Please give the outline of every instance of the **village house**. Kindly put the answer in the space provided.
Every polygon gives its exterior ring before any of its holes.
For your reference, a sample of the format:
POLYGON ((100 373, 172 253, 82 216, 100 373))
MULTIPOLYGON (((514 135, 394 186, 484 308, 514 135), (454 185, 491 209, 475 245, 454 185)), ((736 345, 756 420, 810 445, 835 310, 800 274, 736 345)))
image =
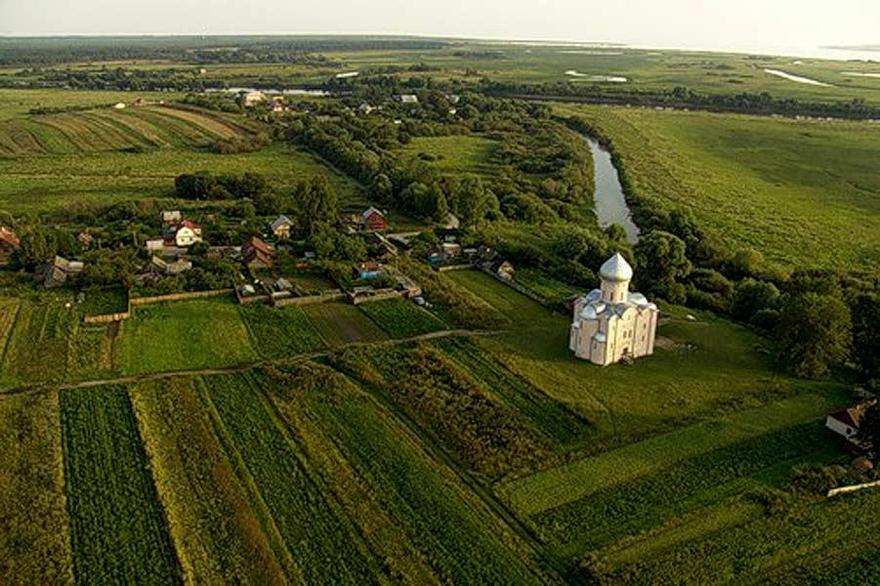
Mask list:
POLYGON ((659 312, 656 305, 650 302, 641 294, 628 291, 634 271, 621 254, 617 253, 602 265, 599 272, 601 286, 575 302, 573 321, 570 328, 570 348, 577 357, 604 366, 628 359, 651 355, 653 351, 659 312))
POLYGON ((399 96, 400 102, 404 104, 418 104, 419 100, 417 96, 413 94, 403 94, 399 96))
POLYGON ((170 244, 186 248, 202 241, 202 228, 197 224, 188 220, 184 220, 167 232, 165 245, 170 244))
POLYGON ((68 279, 80 274, 84 268, 83 263, 78 261, 70 261, 60 256, 56 255, 53 261, 37 267, 35 274, 35 278, 37 282, 47 288, 59 287, 65 284, 68 279))
POLYGON ((358 225, 361 230, 370 231, 385 231, 388 227, 388 223, 383 213, 375 207, 370 207, 360 214, 358 221, 358 225))
POLYGON ((0 227, 0 265, 7 264, 12 254, 19 246, 20 242, 15 232, 7 227, 0 227))
POLYGON ((368 103, 364 102, 359 105, 357 109, 358 112, 363 115, 369 115, 375 108, 368 103))
POLYGON ((270 223, 270 229, 276 238, 281 239, 289 239, 291 235, 291 230, 293 226, 293 222, 285 215, 279 215, 274 221, 270 223))
POLYGON ((377 280, 382 274, 381 266, 378 262, 371 261, 357 263, 353 268, 352 273, 353 278, 360 280, 377 280))
POLYGON ((446 216, 444 220, 444 228, 447 230, 458 230, 460 227, 460 220, 453 214, 450 211, 446 216))
POLYGON ((861 424, 865 414, 870 407, 874 405, 877 401, 867 401, 848 408, 829 414, 826 418, 826 427, 842 437, 847 443, 850 448, 856 450, 863 450, 869 447, 859 436, 861 428, 861 424))
POLYGON ((273 267, 276 255, 274 248, 257 237, 253 235, 241 248, 242 263, 250 270, 262 269, 269 269, 273 267))

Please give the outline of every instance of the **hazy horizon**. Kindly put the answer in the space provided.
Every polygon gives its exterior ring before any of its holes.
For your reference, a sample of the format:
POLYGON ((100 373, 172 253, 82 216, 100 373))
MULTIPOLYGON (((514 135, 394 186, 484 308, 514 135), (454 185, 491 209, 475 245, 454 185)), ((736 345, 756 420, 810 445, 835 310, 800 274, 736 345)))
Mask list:
POLYGON ((74 4, 66 0, 32 0, 26 3, 10 0, 0 0, 0 36, 224 35, 395 35, 448 37, 493 40, 620 43, 635 46, 802 54, 816 48, 832 46, 877 45, 880 41, 880 3, 863 0, 840 0, 832 11, 793 0, 779 0, 771 5, 757 0, 721 1, 699 0, 632 1, 625 6, 592 0, 555 0, 550 7, 534 3, 487 0, 478 5, 460 0, 417 5, 403 0, 303 0, 297 3, 267 0, 249 5, 231 0, 155 0, 149 3, 126 0, 82 0, 74 4))

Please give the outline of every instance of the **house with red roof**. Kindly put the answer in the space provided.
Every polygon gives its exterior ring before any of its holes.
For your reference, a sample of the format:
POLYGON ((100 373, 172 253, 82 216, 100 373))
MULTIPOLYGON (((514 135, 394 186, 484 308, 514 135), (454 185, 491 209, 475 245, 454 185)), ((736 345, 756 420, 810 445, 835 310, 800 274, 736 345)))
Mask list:
POLYGON ((274 248, 256 236, 252 236, 241 248, 242 263, 251 270, 258 269, 270 269, 274 264, 276 253, 274 248))
POLYGON ((166 234, 165 242, 169 245, 175 245, 179 247, 188 247, 202 241, 202 228, 197 224, 189 220, 184 220, 172 227, 166 234))
POLYGON ((859 437, 860 427, 865 414, 870 407, 876 403, 876 401, 867 401, 854 406, 840 410, 830 414, 826 417, 826 427, 844 438, 850 446, 856 449, 863 449, 867 447, 859 437))
POLYGON ((370 207, 361 214, 358 220, 358 225, 361 230, 372 231, 385 231, 388 227, 388 223, 383 213, 375 207, 370 207))

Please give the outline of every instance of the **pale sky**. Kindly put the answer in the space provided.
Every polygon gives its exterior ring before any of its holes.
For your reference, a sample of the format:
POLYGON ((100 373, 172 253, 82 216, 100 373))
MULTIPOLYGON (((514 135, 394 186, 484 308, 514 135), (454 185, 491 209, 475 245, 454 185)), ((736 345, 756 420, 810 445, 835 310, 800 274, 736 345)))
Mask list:
POLYGON ((483 38, 619 42, 643 46, 755 50, 781 48, 803 48, 834 44, 880 44, 880 0, 405 0, 0 0, 0 35, 125 34, 252 34, 345 33, 402 34, 483 38))

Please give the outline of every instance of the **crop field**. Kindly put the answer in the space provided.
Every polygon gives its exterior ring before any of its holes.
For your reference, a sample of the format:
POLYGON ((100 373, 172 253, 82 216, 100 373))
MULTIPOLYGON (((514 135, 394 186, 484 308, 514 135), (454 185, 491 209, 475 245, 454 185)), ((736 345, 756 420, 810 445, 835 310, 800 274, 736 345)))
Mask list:
POLYGON ((489 304, 509 319, 514 327, 539 328, 553 327, 557 329, 561 326, 567 330, 564 324, 565 320, 559 315, 554 313, 532 300, 483 272, 475 270, 460 270, 448 272, 444 275, 465 288, 489 304))
POLYGON ((208 300, 183 301, 138 307, 133 317, 122 324, 118 349, 120 365, 124 373, 133 374, 167 371, 190 370, 222 366, 232 366, 256 360, 257 354, 251 345, 248 330, 243 321, 238 306, 230 299, 219 298, 208 300))
POLYGON ((590 426, 584 417, 570 410, 506 368, 502 364, 466 338, 448 338, 435 343, 447 355, 451 357, 489 390, 492 395, 527 418, 533 426, 562 447, 569 448, 587 439, 590 434, 590 426))
POLYGON ((411 300, 399 299, 388 299, 359 305, 360 309, 392 338, 407 338, 438 331, 445 329, 444 323, 428 311, 416 305, 411 300))
POLYGON ((313 327, 312 322, 301 308, 294 306, 275 308, 259 303, 240 306, 241 317, 250 334, 251 346, 264 358, 275 358, 318 350, 325 346, 318 331, 313 327))
POLYGON ((69 531, 64 498, 64 484, 57 394, 48 392, 0 398, 0 460, 3 464, 0 476, 0 574, 20 584, 56 583, 68 583, 72 581, 72 563, 70 551, 69 531))
MULTIPOLYGON (((475 497, 446 466, 440 464, 421 448, 419 441, 387 415, 369 396, 338 374, 312 367, 271 388, 271 395, 284 413, 296 413, 297 430, 304 435, 303 425, 311 425, 310 433, 318 433, 332 439, 344 457, 362 478, 366 478, 382 509, 393 515, 396 529, 406 535, 403 543, 419 549, 436 578, 432 581, 460 583, 531 583, 539 580, 527 560, 530 553, 475 497)), ((407 577, 416 584, 427 582, 408 572, 407 577)))
POLYGON ((224 442, 244 464, 248 483, 256 493, 252 498, 263 504, 304 581, 360 584, 374 581, 375 569, 370 562, 364 545, 336 503, 324 489, 321 482, 303 463, 301 450, 284 431, 283 424, 275 416, 268 401, 258 388, 259 382, 250 375, 232 376, 223 375, 204 379, 210 399, 226 436, 224 442))
POLYGON ((76 380, 102 378, 108 378, 119 374, 119 366, 117 358, 117 339, 115 334, 118 330, 118 324, 108 324, 92 326, 79 325, 75 334, 71 339, 67 359, 67 368, 68 378, 76 380))
POLYGON ((558 302, 570 300, 584 293, 573 287, 545 275, 539 271, 534 269, 523 268, 516 271, 513 279, 520 285, 524 287, 532 293, 540 298, 549 302, 558 302))
POLYGON ((105 386, 62 391, 60 397, 67 498, 72 538, 75 577, 78 583, 137 582, 171 583, 179 581, 179 568, 143 449, 129 398, 123 386, 105 386))
POLYGON ((399 410, 411 418, 460 462, 481 475, 497 478, 514 470, 527 469, 547 457, 550 443, 528 425, 525 418, 490 396, 484 388, 466 372, 436 350, 425 345, 411 348, 383 347, 368 348, 362 347, 347 349, 333 359, 334 365, 377 391, 399 410))
POLYGON ((48 154, 59 155, 84 152, 122 150, 127 148, 186 147, 206 147, 216 140, 248 135, 244 128, 250 128, 253 134, 259 127, 247 120, 234 123, 232 117, 224 118, 220 114, 194 109, 181 109, 168 106, 151 105, 117 110, 111 107, 57 114, 33 115, 23 118, 6 120, 0 127, 0 157, 48 154))
POLYGON ((175 378, 168 380, 143 383, 132 389, 131 396, 159 494, 168 514, 169 529, 177 549, 184 577, 188 581, 224 582, 235 581, 246 583, 279 584, 285 582, 285 575, 256 514, 250 505, 245 487, 236 475, 233 463, 227 458, 195 379, 175 378))
POLYGON ((63 380, 67 373, 67 367, 70 344, 75 336, 79 317, 75 309, 67 306, 71 300, 64 295, 47 295, 37 300, 21 300, 13 329, 8 339, 3 367, 3 378, 8 382, 24 381, 29 382, 43 382, 63 380))
POLYGON ((855 269, 880 262, 880 184, 872 162, 880 158, 880 131, 876 124, 838 121, 799 121, 746 116, 599 107, 559 106, 556 112, 585 119, 611 141, 622 160, 636 197, 666 205, 675 205, 692 210, 699 225, 725 244, 735 248, 752 247, 769 260, 787 267, 855 269))
POLYGON ((342 303, 324 303, 322 304, 306 305, 302 309, 309 318, 323 340, 332 347, 361 342, 376 342, 388 339, 387 335, 370 319, 354 305, 342 303))

